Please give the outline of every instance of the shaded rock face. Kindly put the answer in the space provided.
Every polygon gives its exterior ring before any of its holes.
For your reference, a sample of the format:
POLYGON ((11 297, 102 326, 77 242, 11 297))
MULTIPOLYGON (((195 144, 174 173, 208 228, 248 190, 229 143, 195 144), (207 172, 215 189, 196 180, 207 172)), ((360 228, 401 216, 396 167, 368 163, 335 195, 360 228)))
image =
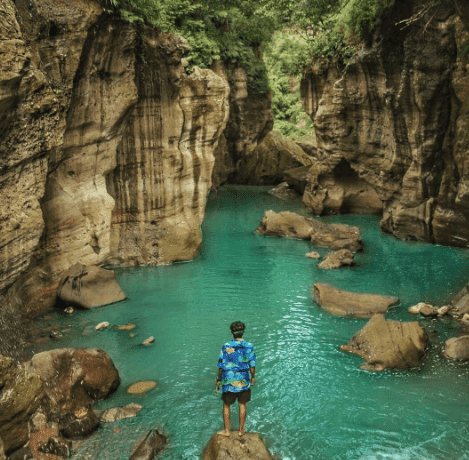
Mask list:
POLYGON ((324 185, 332 173, 331 168, 345 161, 359 179, 373 189, 383 204, 382 229, 402 238, 414 238, 445 245, 468 246, 469 236, 468 164, 466 160, 469 147, 467 125, 468 121, 469 81, 466 62, 459 58, 469 36, 467 5, 460 1, 435 3, 421 19, 404 28, 396 24, 421 10, 425 2, 399 0, 387 9, 365 47, 342 71, 326 63, 309 68, 300 87, 305 108, 314 121, 318 152, 324 159, 311 176, 304 198, 306 204, 314 212, 323 212, 339 204, 341 198, 337 189, 324 185), (334 195, 333 203, 326 203, 329 192, 334 195))
POLYGON ((383 315, 375 315, 351 340, 349 343, 340 347, 341 350, 346 352, 355 353, 367 360, 361 367, 363 369, 379 371, 392 368, 397 369, 406 369, 418 366, 425 355, 425 351, 428 343, 429 337, 425 330, 416 322, 403 322, 386 320, 383 315))
POLYGON ((74 263, 94 265, 112 262, 128 265, 165 263, 193 258, 200 247, 200 230, 214 162, 213 153, 228 118, 228 84, 210 70, 197 71, 189 77, 185 75, 182 57, 188 48, 183 38, 158 32, 146 26, 139 33, 136 26, 106 14, 98 2, 45 2, 37 0, 6 0, 0 7, 0 54, 7 57, 0 64, 0 199, 7 205, 0 208, 0 295, 5 294, 5 308, 16 309, 20 306, 27 315, 41 313, 54 304, 60 276, 74 263))
POLYGON ((45 390, 48 397, 48 408, 51 414, 59 416, 78 410, 100 399, 106 398, 116 391, 120 383, 119 374, 112 361, 104 350, 92 348, 88 349, 82 348, 65 348, 51 350, 36 354, 26 365, 27 372, 38 375, 45 384, 45 390))
POLYGON ((328 284, 322 283, 315 283, 312 292, 315 301, 324 309, 330 313, 337 315, 349 316, 361 318, 368 318, 378 314, 382 314, 386 313, 389 307, 399 302, 398 298, 390 296, 385 296, 377 294, 366 294, 350 292, 340 290, 328 284))
POLYGON ((167 442, 166 437, 161 434, 156 430, 151 430, 145 437, 138 445, 135 450, 130 457, 129 460, 152 460, 165 447, 167 442))
POLYGON ((242 437, 236 436, 233 432, 230 437, 220 436, 216 434, 212 436, 205 448, 203 455, 203 460, 274 460, 266 446, 260 434, 256 433, 247 433, 242 437))
POLYGON ((212 66, 212 70, 229 82, 230 89, 229 103, 230 107, 227 125, 214 152, 215 162, 212 179, 214 190, 227 181, 237 183, 237 177, 240 170, 240 164, 263 140, 273 127, 273 116, 271 106, 271 94, 254 94, 248 86, 248 76, 244 68, 234 67, 228 68, 218 60, 212 66))
POLYGON ((83 308, 90 308, 105 305, 126 299, 126 296, 118 284, 113 271, 107 270, 95 266, 87 267, 81 264, 75 264, 67 271, 59 283, 59 287, 57 293, 58 300, 64 304, 71 305, 83 308))
MULTIPOLYGON (((45 395, 44 386, 39 376, 25 371, 24 366, 20 365, 11 359, 0 355, 0 438, 3 442, 3 448, 6 454, 8 455, 25 444, 28 439, 28 425, 29 419, 42 402, 45 395)), ((2 452, 0 442, 0 457, 2 452)))
POLYGON ((312 160, 295 142, 282 136, 279 132, 271 131, 258 146, 251 151, 244 154, 240 161, 236 182, 244 184, 261 185, 274 185, 282 182, 285 171, 302 166, 311 166, 312 160))

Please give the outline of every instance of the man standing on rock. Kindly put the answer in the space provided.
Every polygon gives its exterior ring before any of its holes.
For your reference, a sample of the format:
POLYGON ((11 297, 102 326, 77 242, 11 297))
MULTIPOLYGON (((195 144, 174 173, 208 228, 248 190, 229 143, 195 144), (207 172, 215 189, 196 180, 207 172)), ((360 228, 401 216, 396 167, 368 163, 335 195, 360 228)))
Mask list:
POLYGON ((231 406, 237 399, 239 406, 239 428, 238 435, 243 436, 245 432, 245 423, 247 411, 247 403, 251 398, 251 391, 250 387, 255 384, 255 367, 257 363, 253 345, 242 338, 245 330, 245 324, 237 320, 230 325, 230 330, 233 335, 233 339, 223 345, 218 362, 219 371, 216 383, 216 391, 222 386, 223 414, 224 430, 217 432, 218 435, 230 437, 231 431, 231 425, 230 420, 231 410, 231 406))

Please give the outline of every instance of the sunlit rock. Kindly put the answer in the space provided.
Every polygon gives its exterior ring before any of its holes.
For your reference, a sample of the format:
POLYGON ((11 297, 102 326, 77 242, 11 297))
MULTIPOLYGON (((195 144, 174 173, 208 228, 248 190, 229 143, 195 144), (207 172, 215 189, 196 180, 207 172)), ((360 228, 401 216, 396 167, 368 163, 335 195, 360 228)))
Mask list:
POLYGON ((311 242, 316 245, 329 247, 334 250, 347 249, 354 252, 362 251, 363 247, 360 230, 359 227, 351 226, 344 224, 334 224, 321 222, 317 220, 313 220, 313 224, 311 232, 311 242))
POLYGON ((144 393, 156 387, 157 386, 157 382, 151 381, 140 381, 142 382, 137 382, 129 386, 126 391, 131 394, 139 394, 144 393))
POLYGON ((286 211, 278 213, 271 210, 265 212, 264 216, 256 230, 256 233, 268 236, 277 236, 304 239, 309 239, 313 225, 312 220, 301 216, 292 212, 286 211))
POLYGON ((320 259, 321 257, 321 256, 318 252, 314 251, 308 253, 307 252, 306 257, 314 259, 320 259))
POLYGON ((334 287, 329 284, 321 283, 315 283, 312 292, 315 301, 324 309, 330 313, 337 315, 350 316, 362 318, 367 318, 377 314, 382 314, 386 313, 389 307, 399 302, 398 297, 384 296, 377 294, 366 294, 343 291, 334 287))
POLYGON ((380 371, 387 369, 406 369, 418 366, 424 357, 429 338, 427 332, 416 322, 403 322, 387 320, 380 314, 374 316, 358 333, 353 336, 349 343, 340 347, 342 351, 355 353, 367 360, 361 367, 362 369, 380 371))
POLYGON ((452 338, 446 341, 444 346, 443 353, 446 358, 457 360, 465 361, 469 360, 469 335, 465 335, 460 337, 452 338))
POLYGON ((155 338, 152 336, 148 338, 143 341, 142 343, 144 346, 148 346, 155 342, 155 338))
POLYGON ((97 330, 103 330, 109 327, 110 323, 106 321, 104 322, 102 322, 96 325, 95 328, 97 330))
POLYGON ((105 410, 99 417, 100 421, 105 422, 112 422, 120 420, 126 418, 130 418, 134 417, 139 413, 143 406, 133 403, 127 405, 122 407, 117 407, 105 410))
POLYGON ((264 441, 259 433, 246 433, 241 437, 237 436, 237 432, 232 432, 230 437, 221 436, 216 434, 213 435, 204 449, 203 460, 274 460, 274 458, 270 453, 264 441))

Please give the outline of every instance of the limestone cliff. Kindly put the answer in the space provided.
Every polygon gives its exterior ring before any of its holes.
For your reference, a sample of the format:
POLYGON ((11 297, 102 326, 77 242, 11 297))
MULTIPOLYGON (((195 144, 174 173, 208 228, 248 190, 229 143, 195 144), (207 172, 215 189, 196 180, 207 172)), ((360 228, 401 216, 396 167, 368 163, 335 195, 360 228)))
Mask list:
POLYGON ((437 243, 467 247, 469 242, 469 134, 467 129, 469 92, 469 61, 465 57, 469 43, 468 8, 463 0, 436 2, 397 0, 383 14, 372 36, 367 37, 363 48, 344 69, 332 63, 318 63, 307 70, 301 88, 305 109, 314 121, 321 163, 311 170, 310 181, 303 199, 312 212, 322 213, 330 190, 334 196, 333 186, 346 176, 362 182, 359 188, 368 187, 369 198, 378 211, 382 200, 383 214, 381 228, 403 238, 414 238, 437 243), (406 27, 404 20, 413 18, 406 27), (339 164, 344 174, 336 169, 339 164))
POLYGON ((6 295, 2 310, 20 305, 24 312, 36 313, 53 304, 60 274, 76 262, 89 265, 109 263, 135 264, 160 263, 189 259, 196 255, 201 243, 200 230, 214 162, 213 151, 229 117, 228 83, 211 71, 196 71, 189 77, 185 74, 183 56, 189 48, 182 38, 156 31, 148 26, 129 24, 105 12, 98 2, 92 0, 67 2, 43 0, 6 0, 0 4, 0 170, 0 293, 6 295))

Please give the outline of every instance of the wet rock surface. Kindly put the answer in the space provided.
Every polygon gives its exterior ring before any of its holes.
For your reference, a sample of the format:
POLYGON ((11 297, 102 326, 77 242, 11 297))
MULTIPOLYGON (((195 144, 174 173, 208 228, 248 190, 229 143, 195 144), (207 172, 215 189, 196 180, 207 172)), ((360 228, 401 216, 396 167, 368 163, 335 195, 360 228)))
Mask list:
POLYGON ((259 433, 246 433, 241 437, 237 436, 237 432, 232 432, 230 437, 220 436, 216 434, 213 435, 206 446, 203 455, 203 460, 274 460, 266 446, 264 441, 259 433))
POLYGON ((44 385, 39 376, 39 375, 26 372, 24 366, 19 364, 10 358, 6 357, 0 355, 0 437, 3 442, 4 449, 7 455, 23 446, 28 440, 28 423, 30 418, 42 402, 45 395, 44 385))
POLYGON ((312 292, 315 301, 324 309, 330 313, 337 315, 350 316, 361 318, 366 318, 371 317, 377 314, 385 314, 389 307, 399 302, 398 297, 385 296, 377 294, 365 294, 339 290, 329 284, 321 283, 315 283, 312 292))
POLYGON ((91 408, 90 406, 80 412, 76 411, 73 413, 69 413, 59 419, 59 429, 60 435, 68 439, 79 439, 88 437, 100 427, 100 420, 91 408))
POLYGON ((59 416, 84 407, 96 401, 107 397, 117 390, 120 383, 119 374, 108 354, 102 350, 94 348, 60 348, 36 354, 29 362, 25 364, 27 372, 39 375, 43 382, 48 399, 49 410, 59 416))
POLYGON ((343 267, 354 265, 354 254, 350 250, 346 249, 342 249, 332 253, 327 254, 322 262, 318 264, 318 268, 323 269, 337 269, 343 267))
POLYGON ((383 315, 377 314, 353 337, 349 343, 340 347, 342 351, 358 354, 367 361, 359 367, 363 369, 377 371, 388 369, 407 369, 418 366, 424 357, 429 338, 427 332, 416 322, 403 322, 386 320, 383 315))
POLYGON ((122 407, 117 407, 105 410, 99 417, 100 421, 105 423, 117 421, 126 418, 132 418, 136 416, 140 411, 144 407, 140 405, 135 403, 131 403, 127 405, 122 407))
POLYGON ((93 266, 86 266, 82 264, 76 264, 69 268, 60 281, 57 293, 58 300, 64 304, 82 308, 90 308, 105 305, 127 299, 125 294, 116 281, 115 273, 112 271, 93 266))
POLYGON ((160 433, 156 430, 151 430, 145 437, 137 446, 135 450, 130 457, 129 460, 152 460, 157 454, 163 450, 166 445, 167 441, 165 436, 160 433))

